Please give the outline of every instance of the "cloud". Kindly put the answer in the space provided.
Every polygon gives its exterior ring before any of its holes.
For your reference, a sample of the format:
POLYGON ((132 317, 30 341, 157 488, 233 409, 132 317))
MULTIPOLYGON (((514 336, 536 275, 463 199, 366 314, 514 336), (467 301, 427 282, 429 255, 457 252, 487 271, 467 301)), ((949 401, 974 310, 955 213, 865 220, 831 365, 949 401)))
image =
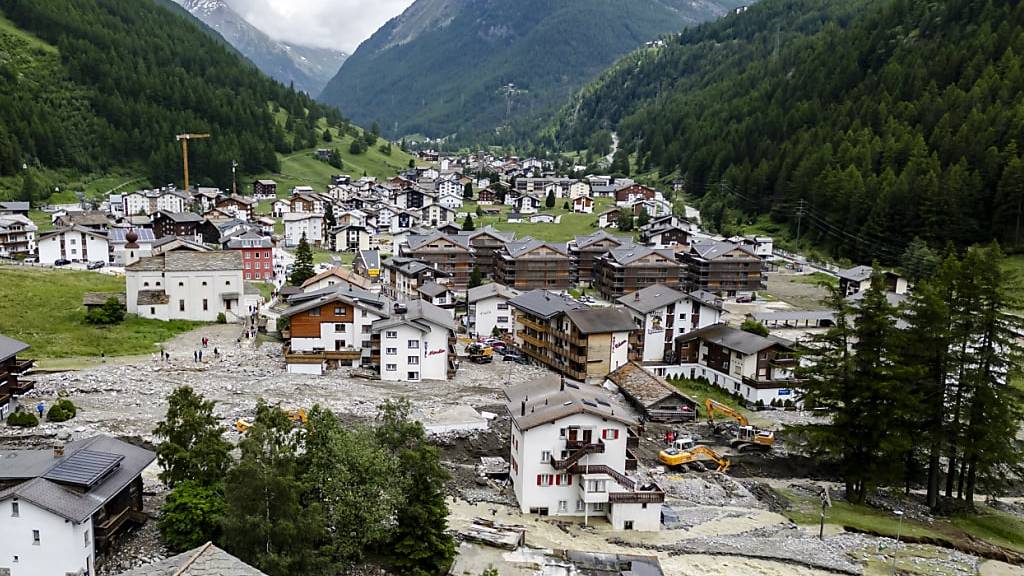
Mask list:
POLYGON ((287 42, 310 46, 335 48, 351 54, 362 41, 366 39, 391 18, 401 13, 414 0, 227 0, 232 8, 256 27, 275 38, 287 42))

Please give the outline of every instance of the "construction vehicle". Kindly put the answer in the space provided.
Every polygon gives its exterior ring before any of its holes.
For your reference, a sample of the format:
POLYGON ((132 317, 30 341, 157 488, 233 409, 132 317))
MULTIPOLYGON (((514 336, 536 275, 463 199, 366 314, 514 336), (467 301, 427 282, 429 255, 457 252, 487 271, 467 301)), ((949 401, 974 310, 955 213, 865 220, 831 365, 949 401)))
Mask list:
POLYGON ((718 435, 723 435, 727 427, 722 425, 716 426, 714 416, 715 411, 728 416, 735 420, 738 425, 733 438, 730 442, 731 447, 741 452, 760 451, 770 451, 773 447, 775 438, 773 432, 759 429, 751 425, 746 417, 736 410, 724 404, 709 398, 704 401, 707 415, 707 420, 712 432, 718 435))
POLYGON ((476 342, 475 342, 466 347, 466 351, 471 361, 475 363, 482 364, 491 363, 493 360, 493 347, 476 342))
POLYGON ((212 138, 210 133, 186 133, 176 135, 176 140, 181 142, 183 159, 184 179, 184 190, 188 192, 190 184, 189 161, 189 156, 188 145, 191 140, 206 139, 212 138))
MULTIPOLYGON (((307 423, 307 414, 304 408, 294 408, 287 410, 287 414, 292 423, 295 428, 304 427, 307 423)), ((254 419, 244 417, 236 420, 233 427, 240 433, 245 433, 254 425, 254 419)))
POLYGON ((729 460, 724 458, 710 448, 703 446, 694 446, 687 450, 682 450, 674 446, 661 451, 659 454, 659 460, 669 468, 678 468, 690 464, 709 460, 718 465, 716 472, 726 472, 732 463, 729 460))

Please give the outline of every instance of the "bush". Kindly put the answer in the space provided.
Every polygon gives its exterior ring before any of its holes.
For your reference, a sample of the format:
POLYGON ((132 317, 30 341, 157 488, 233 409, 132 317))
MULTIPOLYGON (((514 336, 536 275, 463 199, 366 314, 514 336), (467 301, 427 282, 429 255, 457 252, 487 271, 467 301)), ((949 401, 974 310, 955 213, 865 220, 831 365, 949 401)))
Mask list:
POLYGON ((218 324, 226 324, 227 321, 226 316, 224 312, 220 312, 217 316, 216 320, 218 324))
POLYGON ((36 416, 29 412, 13 412, 7 417, 7 426, 22 427, 26 428, 38 426, 39 422, 36 416))
POLYGON ((170 494, 161 509, 159 528, 163 542, 174 552, 180 552, 194 548, 208 541, 217 540, 220 533, 220 527, 225 507, 222 494, 219 486, 206 487, 192 481, 188 481, 176 486, 170 494))
POLYGON ((95 325, 108 325, 119 324, 124 320, 125 310, 117 298, 111 296, 102 306, 90 309, 87 313, 85 318, 87 323, 95 325))
POLYGON ((75 417, 77 413, 77 409, 71 401, 66 399, 61 399, 52 405, 47 413, 47 420, 51 422, 63 422, 71 419, 75 417))

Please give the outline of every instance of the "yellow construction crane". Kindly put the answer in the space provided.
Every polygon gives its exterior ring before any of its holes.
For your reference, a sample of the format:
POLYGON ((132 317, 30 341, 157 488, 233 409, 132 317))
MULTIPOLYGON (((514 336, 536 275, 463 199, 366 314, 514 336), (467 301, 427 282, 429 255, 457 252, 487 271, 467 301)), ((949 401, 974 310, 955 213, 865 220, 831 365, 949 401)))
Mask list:
POLYGON ((188 161, 189 163, 188 144, 190 140, 205 139, 211 138, 211 134, 207 133, 185 133, 176 136, 176 140, 181 142, 182 147, 184 174, 184 190, 188 191, 190 186, 188 161))

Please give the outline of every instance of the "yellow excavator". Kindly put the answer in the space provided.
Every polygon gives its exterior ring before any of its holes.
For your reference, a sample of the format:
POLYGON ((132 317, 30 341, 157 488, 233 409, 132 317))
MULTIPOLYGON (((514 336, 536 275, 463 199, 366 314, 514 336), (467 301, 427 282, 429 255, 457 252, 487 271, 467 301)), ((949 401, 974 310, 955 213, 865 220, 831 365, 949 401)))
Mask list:
POLYGON ((738 424, 738 429, 736 435, 730 442, 731 447, 741 452, 758 451, 768 452, 773 448, 775 439, 772 431, 762 430, 752 426, 744 415, 728 406, 709 398, 705 402, 705 409, 709 426, 718 434, 714 418, 715 412, 726 415, 734 419, 738 424))
MULTIPOLYGON (((305 409, 301 408, 293 408, 286 411, 295 428, 304 427, 307 423, 307 415, 305 409)), ((234 424, 234 428, 240 433, 244 433, 253 426, 253 422, 252 418, 238 418, 234 424)))
POLYGON ((659 453, 659 460, 669 468, 676 468, 696 462, 710 460, 718 465, 717 472, 726 472, 731 464, 729 460, 724 458, 708 447, 701 445, 694 446, 686 450, 676 447, 675 444, 671 447, 663 450, 659 453))

